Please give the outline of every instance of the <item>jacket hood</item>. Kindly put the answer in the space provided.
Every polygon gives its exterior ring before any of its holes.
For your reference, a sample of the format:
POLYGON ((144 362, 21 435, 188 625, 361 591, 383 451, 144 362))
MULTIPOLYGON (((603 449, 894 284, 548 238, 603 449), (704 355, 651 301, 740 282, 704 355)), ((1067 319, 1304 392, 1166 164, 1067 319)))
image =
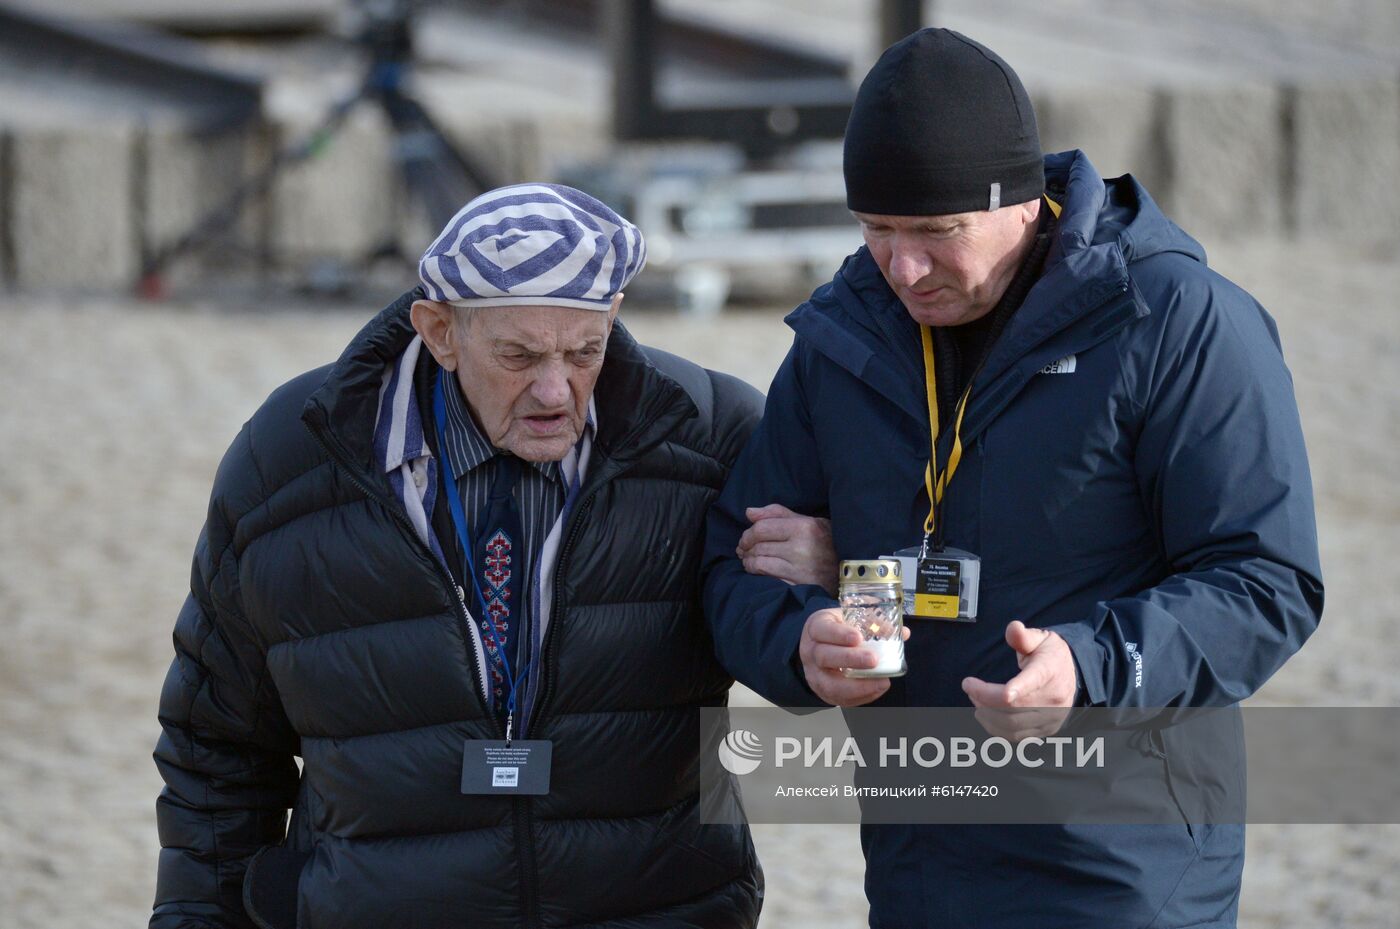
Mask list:
POLYGON ((1074 150, 1046 156, 1045 163, 1048 195, 1064 206, 1057 225, 1056 242, 1049 263, 1095 245, 1115 243, 1128 265, 1157 254, 1174 251, 1205 264, 1206 256, 1202 246, 1167 217, 1142 185, 1130 174, 1104 180, 1083 152, 1074 150))

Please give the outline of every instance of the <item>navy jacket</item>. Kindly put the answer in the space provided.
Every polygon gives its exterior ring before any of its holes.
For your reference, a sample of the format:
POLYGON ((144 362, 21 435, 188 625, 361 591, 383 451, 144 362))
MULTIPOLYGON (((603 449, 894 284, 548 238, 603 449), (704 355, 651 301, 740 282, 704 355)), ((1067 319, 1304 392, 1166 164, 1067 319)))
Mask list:
MULTIPOLYGON (((881 705, 967 706, 959 681, 969 674, 1000 683, 1018 671, 1003 631, 1012 619, 1056 631, 1071 645, 1087 703, 1117 707, 1229 705, 1252 695, 1300 646, 1320 621, 1322 596, 1310 478, 1291 381, 1271 318, 1247 293, 1207 268, 1202 247, 1169 221, 1131 176, 1104 182, 1081 153, 1047 157, 1048 191, 1064 207, 1044 273, 994 345, 974 384, 962 429, 964 456, 945 499, 946 542, 983 558, 980 616, 975 625, 912 620, 908 676, 894 680, 881 705)), ((737 677, 780 706, 816 706, 794 654, 808 614, 835 604, 822 590, 745 574, 734 554, 746 507, 778 502, 805 514, 829 516, 838 559, 872 558, 919 542, 928 504, 922 477, 930 446, 917 328, 863 248, 787 319, 797 336, 771 387, 764 420, 743 453, 707 524, 705 604, 722 663, 737 677)), ((863 832, 874 926, 1229 926, 1234 924, 1243 849, 1242 827, 1190 827, 866 827, 863 832)), ((952 434, 944 430, 940 458, 946 461, 952 434)))

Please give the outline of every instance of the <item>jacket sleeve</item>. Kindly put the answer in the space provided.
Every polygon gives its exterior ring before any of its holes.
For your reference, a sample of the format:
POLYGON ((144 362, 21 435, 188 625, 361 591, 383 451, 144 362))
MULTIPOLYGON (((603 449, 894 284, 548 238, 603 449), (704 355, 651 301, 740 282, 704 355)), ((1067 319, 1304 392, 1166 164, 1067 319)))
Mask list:
POLYGON ((796 343, 777 373, 768 397, 763 418, 736 462, 725 487, 708 514, 702 578, 705 610, 720 662, 736 678, 778 706, 821 707, 826 705, 807 686, 797 653, 801 631, 809 614, 837 604, 819 585, 791 585, 775 578, 747 574, 736 553, 737 542, 749 524, 744 509, 776 502, 807 515, 821 516, 827 513, 826 487, 797 370, 796 343))
POLYGON ((219 488, 256 482, 247 426, 221 464, 207 519, 195 551, 190 593, 179 615, 174 632, 175 655, 161 694, 159 711, 162 733, 153 756, 166 785, 157 801, 157 823, 161 846, 152 929, 253 927, 242 903, 242 882, 249 858, 261 847, 283 841, 287 811, 297 791, 296 738, 266 677, 264 655, 241 611, 229 503, 219 488))
POLYGON ((1311 482, 1297 406, 1274 324, 1257 302, 1214 274, 1187 282, 1174 294, 1154 363, 1145 366, 1137 394, 1142 407, 1135 462, 1141 497, 1171 573, 1139 595, 1100 602, 1088 621, 1051 627, 1070 643, 1089 704, 1118 707, 1223 706, 1248 698, 1304 643, 1320 621, 1323 599, 1311 482))

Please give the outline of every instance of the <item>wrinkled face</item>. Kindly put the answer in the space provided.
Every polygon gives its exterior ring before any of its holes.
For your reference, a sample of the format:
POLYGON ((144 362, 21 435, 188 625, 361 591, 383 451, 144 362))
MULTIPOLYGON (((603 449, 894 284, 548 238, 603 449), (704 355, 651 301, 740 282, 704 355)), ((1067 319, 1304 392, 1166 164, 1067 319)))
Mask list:
POLYGON ((1034 224, 1039 214, 1040 202, 1036 200, 995 210, 933 216, 904 216, 855 213, 868 248, 888 283, 915 321, 929 326, 952 326, 970 322, 991 311, 1011 282, 1034 237, 1034 224))
POLYGON ((616 302, 611 312, 548 306, 482 308, 464 314, 446 307, 454 316, 443 337, 450 341, 450 361, 443 366, 454 370, 464 397, 484 435, 496 446, 528 461, 561 460, 583 433, 588 404, 603 363, 606 344, 617 307, 616 302))

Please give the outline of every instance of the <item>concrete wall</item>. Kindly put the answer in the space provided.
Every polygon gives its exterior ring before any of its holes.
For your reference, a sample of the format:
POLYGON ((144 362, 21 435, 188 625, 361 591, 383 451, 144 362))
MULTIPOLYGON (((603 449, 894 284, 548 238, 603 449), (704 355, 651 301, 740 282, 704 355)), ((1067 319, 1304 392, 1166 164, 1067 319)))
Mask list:
POLYGON ((133 193, 135 127, 120 126, 47 128, 11 133, 6 223, 12 255, 11 275, 15 287, 28 292, 60 287, 93 290, 129 287, 138 272, 139 242, 133 193))
POLYGON ((1293 220, 1296 230, 1308 233, 1339 233, 1349 238, 1390 241, 1400 236, 1400 74, 1391 80, 1314 85, 1292 88, 1288 95, 1292 103, 1293 220))
POLYGON ((0 286, 8 290, 13 288, 13 248, 7 219, 11 213, 10 201, 14 188, 12 162, 12 140, 9 132, 0 126, 0 286))
POLYGON ((1279 87, 1262 84, 1214 89, 1187 89, 1164 97, 1162 139, 1169 187, 1164 205, 1174 220, 1188 230, 1202 230, 1216 236, 1242 237, 1278 234, 1288 231, 1290 178, 1287 172, 1289 140, 1286 136, 1286 97, 1279 87))
MULTIPOLYGON (((227 201, 268 155, 273 139, 260 126, 192 134, 177 125, 145 126, 135 142, 139 173, 134 177, 140 252, 143 259, 171 246, 227 201)), ((210 230, 205 246, 175 259, 162 273, 172 287, 187 288, 204 275, 230 273, 255 264, 265 243, 267 221, 267 198, 257 198, 210 230)))
POLYGON ((1083 85, 1031 91, 1043 148, 1048 153, 1080 148, 1106 178, 1131 173, 1152 191, 1165 188, 1165 155, 1160 144, 1160 105, 1157 94, 1152 88, 1131 86, 1109 87, 1083 85))
MULTIPOLYGON (((1294 86, 1239 81, 1166 88, 1089 85, 1033 89, 1045 149, 1083 148, 1107 177, 1132 171, 1174 219, 1194 234, 1215 238, 1297 234, 1383 242, 1400 242, 1400 74, 1294 86)), ((133 287, 144 258, 186 231, 260 165, 277 144, 301 138, 312 125, 305 117, 283 117, 277 125, 198 136, 171 125, 0 128, 0 281, 14 289, 110 290, 133 287)), ((390 134, 377 110, 363 107, 323 152, 287 172, 270 191, 219 232, 212 247, 170 269, 169 281, 184 287, 203 275, 245 271, 264 249, 277 266, 294 269, 327 257, 350 266, 381 245, 393 242, 412 255, 431 237, 395 176, 390 134)), ((606 156, 606 122, 582 113, 567 123, 521 117, 474 122, 470 108, 455 108, 441 117, 447 130, 493 167, 503 182, 554 176, 570 159, 606 156)))
POLYGON ((1392 243, 1400 240, 1400 75, 1298 85, 1243 82, 1154 89, 1135 87, 1060 88, 1034 94, 1045 150, 1083 149, 1107 178, 1130 170, 1146 187, 1167 213, 1187 230, 1219 239, 1284 234, 1392 243))
MULTIPOLYGON (((389 129, 379 111, 363 105, 352 112, 344 125, 309 159, 286 170, 278 179, 271 192, 269 238, 274 260, 302 261, 326 258, 349 261, 362 257, 395 237, 396 217, 403 195, 395 174, 389 129)), ((279 144, 301 142, 314 127, 314 121, 287 120, 275 127, 279 144)))

